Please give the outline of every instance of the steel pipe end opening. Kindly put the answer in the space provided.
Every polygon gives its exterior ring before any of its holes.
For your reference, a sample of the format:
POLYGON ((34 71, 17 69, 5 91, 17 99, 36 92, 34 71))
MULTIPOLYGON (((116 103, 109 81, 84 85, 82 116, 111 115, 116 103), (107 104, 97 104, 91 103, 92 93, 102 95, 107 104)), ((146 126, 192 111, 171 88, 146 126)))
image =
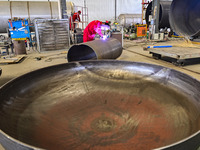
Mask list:
POLYGON ((68 62, 78 61, 85 60, 89 60, 106 59, 115 59, 119 57, 122 53, 122 45, 120 41, 114 38, 109 38, 105 40, 99 39, 89 42, 84 43, 77 45, 72 46, 69 50, 67 56, 68 62))
MULTIPOLYGON (((159 21, 159 29, 167 27, 168 28, 170 28, 169 17, 170 5, 171 7, 172 0, 161 0, 160 2, 160 6, 159 21)), ((147 8, 145 16, 145 17, 148 27, 150 24, 149 16, 152 15, 153 15, 152 4, 154 3, 150 2, 147 8)))
POLYGON ((82 45, 75 45, 73 46, 69 49, 67 57, 69 63, 70 62, 77 61, 86 60, 97 59, 97 56, 95 52, 92 48, 87 45, 84 45, 80 44, 82 45))
POLYGON ((198 0, 173 0, 170 11, 170 24, 174 32, 175 32, 179 35, 185 36, 188 37, 196 37, 200 36, 200 1, 198 0))

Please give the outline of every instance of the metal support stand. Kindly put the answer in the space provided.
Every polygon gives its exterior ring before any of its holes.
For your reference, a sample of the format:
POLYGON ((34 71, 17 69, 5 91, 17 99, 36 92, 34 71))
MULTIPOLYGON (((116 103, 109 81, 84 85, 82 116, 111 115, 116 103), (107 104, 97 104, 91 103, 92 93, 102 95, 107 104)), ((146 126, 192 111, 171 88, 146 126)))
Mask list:
POLYGON ((117 0, 115 0, 115 22, 117 19, 117 0))
POLYGON ((153 12, 152 15, 153 17, 151 22, 152 30, 151 31, 152 37, 154 40, 154 35, 157 33, 159 33, 159 21, 160 7, 160 0, 153 0, 152 5, 153 9, 152 7, 153 12))
POLYGON ((159 33, 159 21, 160 7, 160 0, 154 0, 153 3, 153 7, 154 7, 153 11, 154 11, 153 15, 155 28, 155 33, 159 33))

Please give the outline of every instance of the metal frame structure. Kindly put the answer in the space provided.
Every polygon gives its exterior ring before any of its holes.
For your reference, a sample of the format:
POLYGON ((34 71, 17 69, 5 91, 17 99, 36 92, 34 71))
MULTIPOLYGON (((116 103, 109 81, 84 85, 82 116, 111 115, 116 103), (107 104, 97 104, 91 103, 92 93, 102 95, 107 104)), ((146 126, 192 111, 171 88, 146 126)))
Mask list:
POLYGON ((35 30, 37 45, 37 50, 40 52, 45 51, 60 50, 64 49, 69 48, 70 44, 69 27, 69 23, 68 19, 36 19, 34 22, 35 30), (52 25, 53 23, 58 24, 59 27, 54 27, 57 25, 52 25), (48 47, 44 47, 41 45, 46 45, 48 44, 50 46, 48 47), (60 22, 60 26, 59 24, 60 22), (45 39, 45 43, 44 41, 45 39), (46 43, 47 41, 48 43, 46 43))

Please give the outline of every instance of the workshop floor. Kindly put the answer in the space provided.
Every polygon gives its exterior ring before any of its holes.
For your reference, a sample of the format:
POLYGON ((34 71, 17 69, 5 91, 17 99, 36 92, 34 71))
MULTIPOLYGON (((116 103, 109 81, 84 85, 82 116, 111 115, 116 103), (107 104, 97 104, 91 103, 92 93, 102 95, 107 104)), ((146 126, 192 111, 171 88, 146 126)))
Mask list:
MULTIPOLYGON (((25 59, 21 62, 17 64, 0 64, 0 68, 2 68, 2 75, 0 79, 0 86, 7 82, 8 81, 16 77, 31 71, 41 68, 49 66, 63 63, 67 63, 66 54, 67 51, 61 51, 53 52, 39 53, 32 50, 28 52, 27 50, 28 54, 25 59), (41 60, 36 60, 37 57, 41 58, 41 60)), ((124 40, 124 49, 122 55, 117 59, 119 60, 132 61, 149 63, 159 65, 177 70, 185 73, 199 80, 200 80, 200 59, 199 61, 197 60, 199 63, 183 66, 185 67, 178 67, 167 61, 161 60, 157 60, 153 59, 151 53, 150 55, 148 51, 144 51, 143 48, 146 44, 150 45, 154 44, 155 45, 178 45, 178 43, 180 43, 184 46, 183 41, 178 40, 174 41, 163 42, 155 43, 157 42, 151 43, 146 43, 141 41, 143 40, 132 41, 128 40, 124 40)), ((180 49, 184 49, 184 47, 179 47, 180 49)))
MULTIPOLYGON (((0 64, 0 68, 2 69, 2 74, 0 78, 0 86, 4 84, 10 80, 16 77, 31 71, 41 68, 49 66, 63 63, 67 63, 66 55, 67 56, 66 51, 48 52, 40 54, 34 51, 28 51, 27 50, 28 54, 25 59, 21 62, 16 64, 0 64), (36 58, 41 58, 41 60, 37 60, 36 58)), ((183 41, 178 40, 174 41, 163 42, 155 43, 157 42, 151 43, 146 43, 141 41, 143 40, 132 41, 128 40, 124 40, 124 49, 122 55, 117 59, 119 60, 132 61, 149 63, 159 65, 170 68, 174 69, 187 74, 199 80, 200 80, 200 59, 199 61, 197 60, 199 63, 192 63, 186 66, 182 67, 178 67, 167 61, 161 60, 156 60, 152 58, 148 51, 144 51, 143 48, 146 44, 150 45, 154 44, 155 45, 168 45, 170 44, 175 45, 173 44, 178 45, 182 43, 183 41)), ((179 49, 183 49, 185 47, 180 45, 179 49)), ((0 144, 0 150, 4 150, 3 149, 0 144)))

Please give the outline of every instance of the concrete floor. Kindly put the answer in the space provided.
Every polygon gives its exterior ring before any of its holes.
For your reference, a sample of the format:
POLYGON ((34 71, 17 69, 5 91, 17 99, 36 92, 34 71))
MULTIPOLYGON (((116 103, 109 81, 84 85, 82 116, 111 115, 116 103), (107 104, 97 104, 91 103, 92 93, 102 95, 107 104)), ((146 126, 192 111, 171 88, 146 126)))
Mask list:
MULTIPOLYGON (((21 62, 17 64, 10 64, 4 65, 0 64, 0 68, 2 68, 2 74, 0 78, 0 86, 4 84, 10 80, 16 77, 31 71, 41 68, 54 65, 63 63, 67 63, 67 62, 66 58, 67 54, 62 52, 66 52, 67 51, 51 52, 43 53, 41 54, 34 51, 28 51, 28 54, 25 59, 21 62), (37 57, 41 57, 42 59, 38 61, 34 58, 37 57)), ((149 63, 159 65, 170 68, 174 69, 187 74, 199 80, 200 80, 200 62, 199 60, 199 64, 195 64, 189 65, 183 67, 179 67, 175 66, 171 63, 163 60, 156 60, 152 58, 148 51, 144 51, 143 48, 146 44, 151 44, 149 45, 155 44, 162 45, 175 44, 183 42, 181 41, 171 41, 159 43, 149 43, 141 42, 140 40, 136 41, 125 40, 124 43, 124 49, 122 55, 117 59, 119 60, 132 61, 149 63)), ((0 144, 0 150, 2 150, 3 149, 0 144)), ((184 47, 180 47, 181 50, 184 47)))
MULTIPOLYGON (((38 53, 34 51, 28 51, 27 50, 28 54, 24 60, 20 63, 16 64, 5 64, 7 65, 0 64, 0 68, 2 68, 2 75, 0 79, 0 86, 12 79, 16 77, 31 71, 41 68, 49 66, 63 63, 67 63, 67 59, 66 58, 67 54, 65 53, 66 51, 49 52, 43 53, 38 53), (35 59, 37 57, 41 57, 41 60, 39 61, 35 59)), ((156 60, 152 58, 148 51, 144 51, 143 48, 146 44, 146 43, 138 41, 134 41, 126 40, 124 42, 124 49, 122 55, 117 59, 119 60, 132 61, 149 63, 159 65, 177 70, 185 73, 199 80, 200 80, 200 62, 196 64, 189 65, 182 67, 178 67, 167 61, 161 60, 156 60)), ((183 41, 167 41, 169 42, 155 43, 150 43, 148 44, 162 45, 166 45, 180 43, 183 41)), ((180 47, 181 50, 184 47, 180 47)))

